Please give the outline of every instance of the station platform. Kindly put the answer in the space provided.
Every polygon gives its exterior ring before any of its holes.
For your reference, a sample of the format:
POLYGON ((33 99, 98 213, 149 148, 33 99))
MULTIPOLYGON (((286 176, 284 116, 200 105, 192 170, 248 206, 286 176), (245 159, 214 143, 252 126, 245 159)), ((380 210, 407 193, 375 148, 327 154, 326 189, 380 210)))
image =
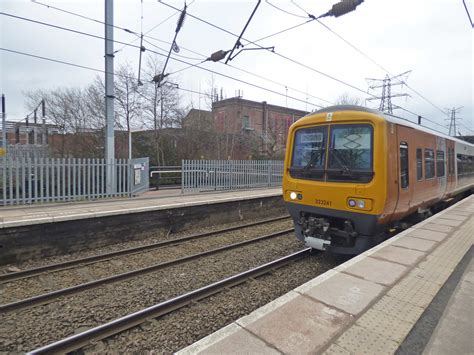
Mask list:
POLYGON ((473 326, 474 272, 472 259, 474 232, 474 195, 458 203, 314 279, 182 350, 178 354, 329 354, 444 354, 448 353, 465 354, 474 352, 473 326))
POLYGON ((84 202, 66 202, 42 204, 0 207, 0 229, 14 227, 95 218, 156 211, 168 209, 237 201, 270 197, 282 195, 281 187, 276 188, 224 192, 220 191, 197 194, 182 194, 180 189, 151 191, 134 198, 127 198, 107 199, 84 202))
POLYGON ((192 233, 200 228, 255 219, 265 219, 283 215, 287 213, 282 197, 281 188, 219 192, 209 192, 197 194, 181 194, 179 190, 169 190, 151 191, 135 198, 122 198, 81 202, 66 202, 19 206, 0 207, 0 266, 7 265, 17 267, 23 263, 53 256, 71 255, 121 243, 136 242, 146 239, 153 240, 172 233, 187 232, 192 233))

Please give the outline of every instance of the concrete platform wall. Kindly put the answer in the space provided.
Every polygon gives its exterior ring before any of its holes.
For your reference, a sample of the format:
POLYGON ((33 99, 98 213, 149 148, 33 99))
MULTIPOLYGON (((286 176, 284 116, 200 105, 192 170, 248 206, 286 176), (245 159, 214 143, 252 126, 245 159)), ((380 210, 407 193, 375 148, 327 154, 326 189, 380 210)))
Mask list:
POLYGON ((117 215, 70 220, 50 223, 31 224, 0 229, 0 265, 81 251, 131 240, 138 240, 153 235, 163 235, 171 228, 173 232, 182 231, 188 231, 192 233, 193 229, 210 225, 240 221, 257 218, 264 218, 286 214, 286 210, 281 196, 272 196, 214 203, 210 200, 205 204, 189 206, 183 203, 157 210, 135 213, 129 213, 123 212, 117 215))

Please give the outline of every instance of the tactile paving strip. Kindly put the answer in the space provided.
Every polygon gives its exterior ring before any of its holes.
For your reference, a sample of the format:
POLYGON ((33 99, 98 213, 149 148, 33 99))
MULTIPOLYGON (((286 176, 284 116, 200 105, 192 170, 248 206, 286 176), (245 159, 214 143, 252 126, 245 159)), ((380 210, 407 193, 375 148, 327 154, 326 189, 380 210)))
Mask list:
POLYGON ((348 355, 352 354, 351 352, 343 348, 336 344, 332 344, 327 350, 322 353, 325 355, 348 355))
POLYGON ((422 307, 426 307, 432 300, 441 287, 441 286, 436 283, 434 283, 411 276, 409 276, 404 279, 387 293, 387 295, 412 304, 416 306, 422 307))
POLYGON ((406 336, 412 328, 413 324, 402 320, 396 319, 382 312, 378 311, 374 309, 369 309, 364 315, 357 320, 356 324, 365 328, 370 332, 374 332, 387 338, 391 339, 400 343, 406 336))
POLYGON ((339 338, 336 343, 337 345, 354 354, 391 354, 395 352, 398 347, 398 343, 358 325, 353 325, 344 333, 339 338))
POLYGON ((443 242, 426 258, 414 268, 400 281, 396 284, 376 303, 368 310, 327 349, 325 354, 335 354, 360 353, 371 354, 394 353, 398 346, 402 342, 454 269, 473 243, 474 218, 471 217, 462 228, 454 233, 443 242))
POLYGON ((404 300, 389 296, 383 296, 372 308, 398 320, 409 322, 414 324, 425 310, 422 308, 414 305, 404 300))

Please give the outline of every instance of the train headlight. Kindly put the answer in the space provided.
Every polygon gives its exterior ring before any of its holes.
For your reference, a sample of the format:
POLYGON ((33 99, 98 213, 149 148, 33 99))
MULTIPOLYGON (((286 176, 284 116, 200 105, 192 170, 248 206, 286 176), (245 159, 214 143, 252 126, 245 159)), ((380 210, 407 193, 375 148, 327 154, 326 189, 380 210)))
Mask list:
POLYGON ((291 192, 290 194, 290 198, 293 200, 295 200, 297 197, 297 193, 295 192, 291 192))
POLYGON ((368 211, 372 211, 373 201, 372 199, 362 198, 353 197, 349 197, 347 200, 347 204, 349 208, 354 209, 368 211))

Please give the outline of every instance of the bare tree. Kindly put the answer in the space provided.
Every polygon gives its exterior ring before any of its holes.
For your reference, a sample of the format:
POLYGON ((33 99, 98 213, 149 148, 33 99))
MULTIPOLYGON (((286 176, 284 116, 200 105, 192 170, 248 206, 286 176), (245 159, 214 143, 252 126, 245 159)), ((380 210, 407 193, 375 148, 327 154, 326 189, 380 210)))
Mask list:
POLYGON ((37 106, 37 103, 44 99, 47 107, 47 118, 48 122, 56 126, 62 133, 63 135, 50 144, 54 147, 54 154, 64 157, 66 156, 85 157, 99 157, 102 144, 100 141, 101 137, 100 131, 104 126, 104 113, 93 109, 103 105, 103 95, 99 96, 93 84, 83 89, 78 87, 66 88, 59 88, 47 91, 45 90, 37 90, 24 93, 26 100, 26 106, 31 109, 37 106), (66 137, 74 137, 73 139, 68 139, 66 145, 66 137))
POLYGON ((362 105, 363 101, 360 97, 352 97, 346 92, 345 92, 338 97, 335 102, 336 105, 362 105))
POLYGON ((162 69, 162 63, 155 57, 150 57, 147 61, 144 71, 144 78, 146 82, 142 87, 138 88, 142 101, 142 125, 145 127, 152 127, 154 131, 155 160, 157 165, 165 165, 165 156, 160 131, 166 128, 176 128, 182 126, 182 121, 185 115, 185 109, 180 106, 181 98, 178 91, 178 85, 169 79, 159 85, 151 80, 157 75, 161 73, 162 69))

